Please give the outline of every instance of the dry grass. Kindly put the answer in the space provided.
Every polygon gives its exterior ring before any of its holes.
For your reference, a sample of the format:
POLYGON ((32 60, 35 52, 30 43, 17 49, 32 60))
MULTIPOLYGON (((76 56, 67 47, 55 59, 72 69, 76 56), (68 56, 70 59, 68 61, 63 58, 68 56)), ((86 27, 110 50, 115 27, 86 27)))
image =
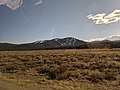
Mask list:
POLYGON ((43 50, 39 51, 8 51, 0 52, 0 80, 8 80, 27 88, 30 87, 30 88, 34 88, 34 90, 54 90, 52 89, 59 90, 113 90, 119 90, 120 86, 120 51, 118 50, 43 50))

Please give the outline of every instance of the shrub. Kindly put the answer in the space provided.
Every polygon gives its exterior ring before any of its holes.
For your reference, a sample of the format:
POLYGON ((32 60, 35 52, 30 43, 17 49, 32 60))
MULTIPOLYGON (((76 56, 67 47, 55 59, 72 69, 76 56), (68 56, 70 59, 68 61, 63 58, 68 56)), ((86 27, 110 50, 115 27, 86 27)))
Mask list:
POLYGON ((61 80, 66 79, 67 75, 63 74, 67 71, 67 66, 61 65, 63 66, 53 68, 52 67, 48 73, 48 75, 50 79, 54 79, 61 80))
POLYGON ((89 76, 85 78, 93 83, 97 83, 101 81, 103 81, 104 77, 103 78, 103 74, 99 73, 101 72, 96 71, 91 73, 88 75, 89 76))
POLYGON ((105 80, 111 80, 109 81, 113 80, 117 80, 117 71, 116 71, 113 69, 109 69, 105 71, 105 78, 104 76, 105 80))
POLYGON ((14 65, 13 63, 13 65, 9 64, 11 65, 7 65, 2 71, 4 73, 15 73, 19 71, 19 66, 18 65, 14 65))

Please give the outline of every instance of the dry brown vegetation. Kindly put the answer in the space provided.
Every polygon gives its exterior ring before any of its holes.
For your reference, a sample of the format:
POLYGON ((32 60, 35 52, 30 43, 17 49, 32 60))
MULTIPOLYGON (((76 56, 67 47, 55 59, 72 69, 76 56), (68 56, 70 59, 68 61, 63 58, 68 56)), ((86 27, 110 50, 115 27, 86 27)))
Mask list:
POLYGON ((116 49, 117 50, 106 50, 102 49, 104 50, 51 50, 31 51, 6 51, 0 52, 0 81, 6 80, 14 83, 26 88, 30 88, 26 90, 28 90, 32 89, 37 90, 88 90, 119 90, 120 86, 120 51, 116 49))

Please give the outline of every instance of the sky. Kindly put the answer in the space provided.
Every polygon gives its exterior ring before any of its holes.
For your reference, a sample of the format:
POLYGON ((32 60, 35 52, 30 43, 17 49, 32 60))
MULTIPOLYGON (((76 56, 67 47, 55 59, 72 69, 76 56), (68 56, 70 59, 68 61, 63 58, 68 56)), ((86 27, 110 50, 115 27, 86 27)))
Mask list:
POLYGON ((15 43, 20 43, 33 42, 33 41, 49 39, 57 38, 72 37, 87 41, 99 40, 108 39, 119 39, 120 41, 120 0, 0 0, 0 42, 2 43, 6 42, 15 43))

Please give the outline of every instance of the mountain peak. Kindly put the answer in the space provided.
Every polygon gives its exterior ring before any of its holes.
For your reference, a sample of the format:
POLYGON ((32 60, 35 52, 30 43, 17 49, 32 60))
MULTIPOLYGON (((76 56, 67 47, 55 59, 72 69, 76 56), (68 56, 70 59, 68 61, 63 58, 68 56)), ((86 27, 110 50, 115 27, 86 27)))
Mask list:
POLYGON ((55 42, 56 43, 62 46, 79 46, 81 44, 86 43, 84 41, 71 37, 67 37, 63 38, 57 38, 50 40, 42 40, 34 42, 34 44, 40 44, 49 43, 47 42, 54 44, 55 42), (54 43, 53 43, 53 42, 54 42, 54 43))
POLYGON ((71 37, 68 37, 64 38, 58 38, 52 39, 57 42, 63 46, 72 46, 70 45, 75 46, 77 45, 75 44, 79 43, 77 42, 84 43, 84 41, 81 41, 75 38, 71 37))

